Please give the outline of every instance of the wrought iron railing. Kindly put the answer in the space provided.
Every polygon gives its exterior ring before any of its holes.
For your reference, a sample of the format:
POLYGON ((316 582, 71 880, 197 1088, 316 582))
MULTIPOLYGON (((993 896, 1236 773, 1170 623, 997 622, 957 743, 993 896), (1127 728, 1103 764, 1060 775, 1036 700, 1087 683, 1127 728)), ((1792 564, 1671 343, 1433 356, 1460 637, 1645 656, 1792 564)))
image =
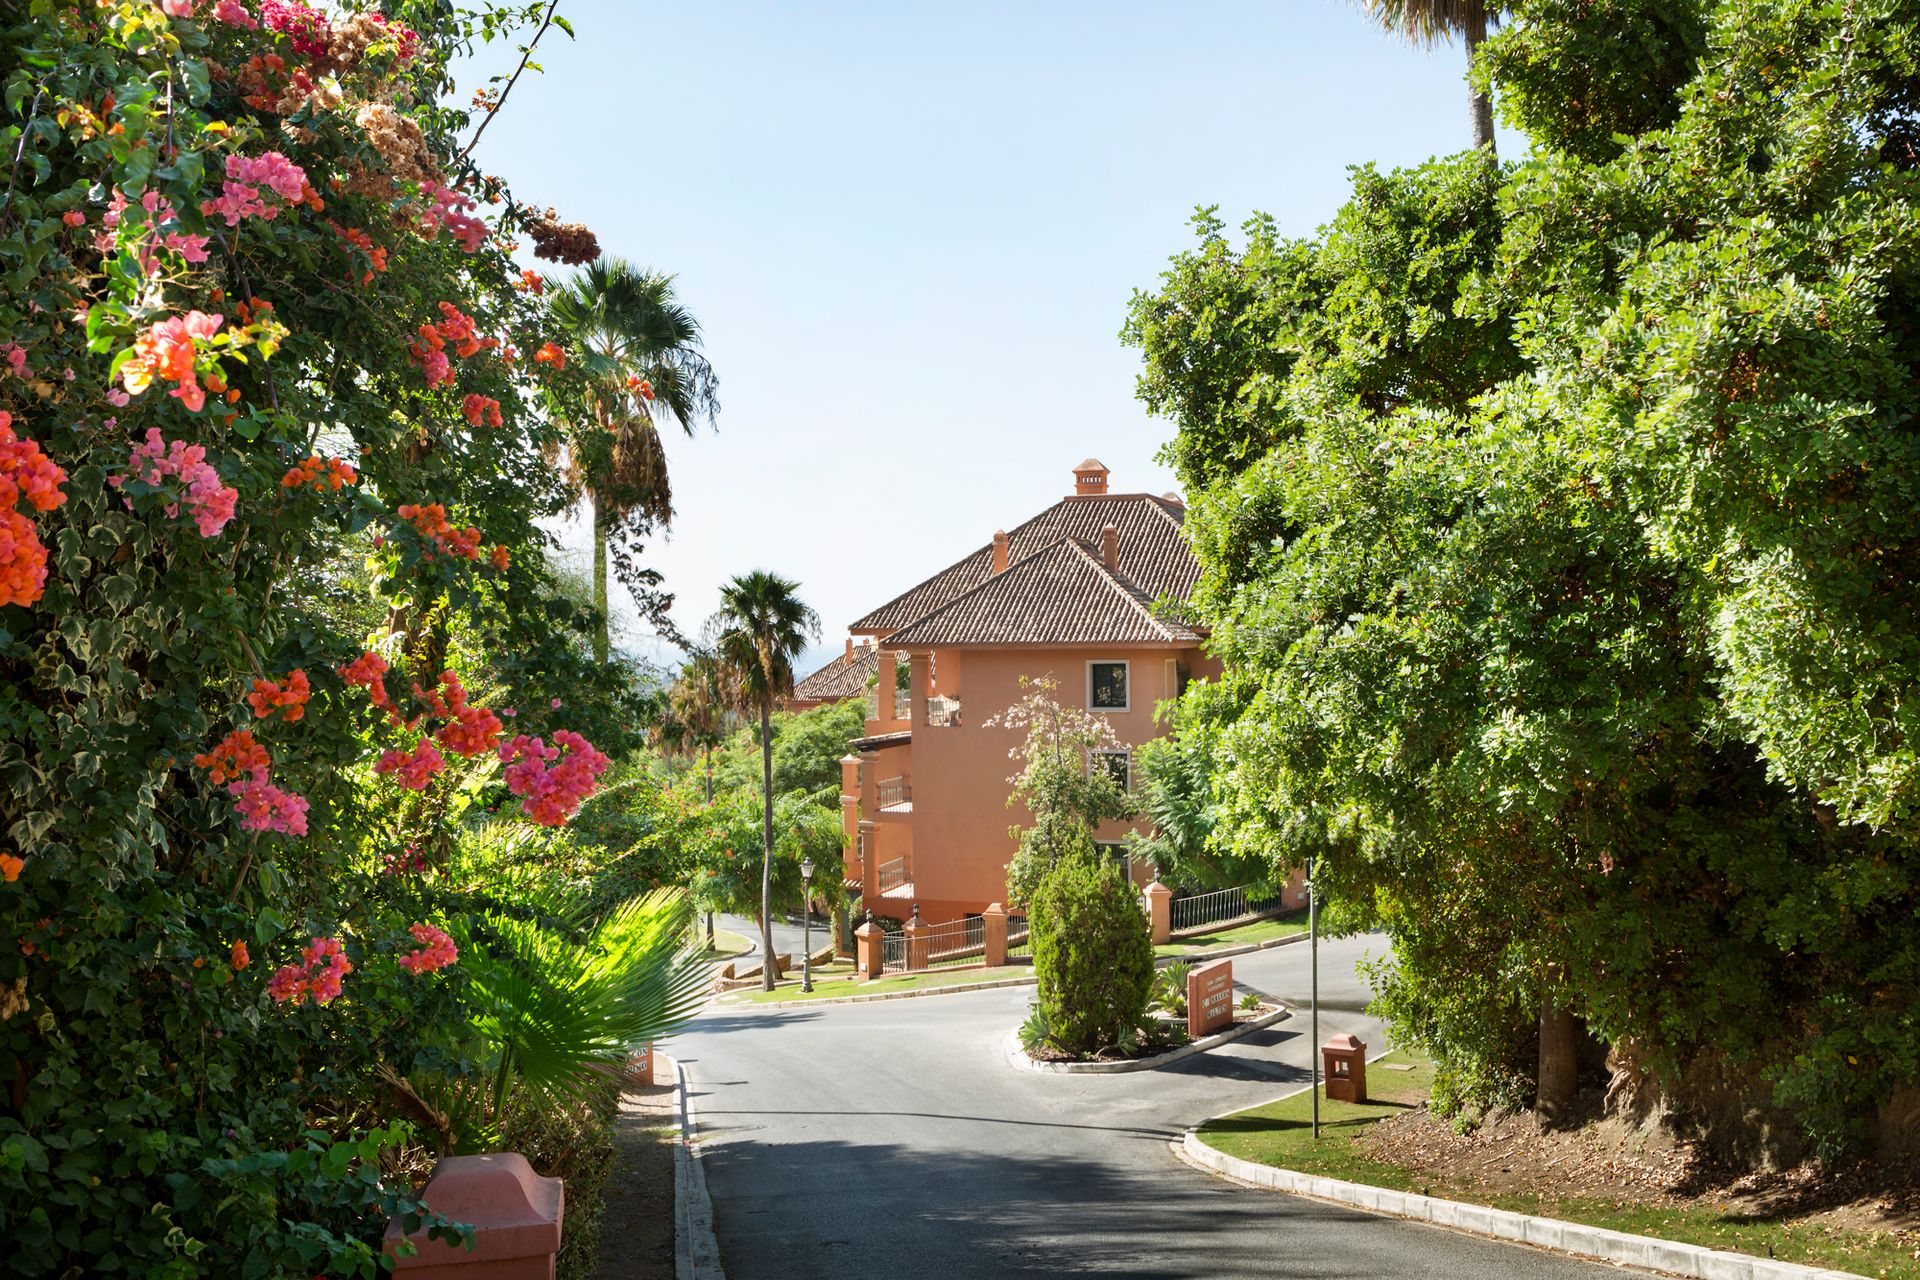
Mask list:
POLYGON ((1010 913, 1008 917, 1008 942, 1007 953, 1009 961, 1020 958, 1031 958, 1032 953, 1029 923, 1028 919, 1024 914, 1010 913))
POLYGON ((1244 888, 1232 888, 1174 899, 1170 905, 1170 927, 1173 932, 1181 933, 1272 911, 1281 906, 1278 899, 1250 899, 1244 888))
POLYGON ((933 926, 926 933, 926 967, 931 968, 982 962, 985 948, 985 925, 983 917, 973 916, 947 923, 933 926))
POLYGON ((903 775, 881 780, 876 784, 876 798, 878 807, 883 810, 911 804, 912 790, 910 779, 903 775))
POLYGON ((881 893, 909 882, 910 870, 907 858, 903 856, 881 863, 878 868, 878 888, 881 893))

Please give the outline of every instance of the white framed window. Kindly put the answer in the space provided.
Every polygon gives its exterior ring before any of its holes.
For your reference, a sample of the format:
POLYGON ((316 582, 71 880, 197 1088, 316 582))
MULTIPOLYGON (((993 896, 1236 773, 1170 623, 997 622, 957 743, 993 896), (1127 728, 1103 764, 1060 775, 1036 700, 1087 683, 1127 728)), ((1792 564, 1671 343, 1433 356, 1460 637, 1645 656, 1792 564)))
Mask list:
POLYGON ((1130 681, 1129 662, 1122 660, 1096 660, 1088 662, 1088 708, 1097 711, 1130 711, 1130 681))
POLYGON ((1119 788, 1125 792, 1131 789, 1130 767, 1131 761, 1131 752, 1126 750, 1097 750, 1092 753, 1094 769, 1103 769, 1119 788))

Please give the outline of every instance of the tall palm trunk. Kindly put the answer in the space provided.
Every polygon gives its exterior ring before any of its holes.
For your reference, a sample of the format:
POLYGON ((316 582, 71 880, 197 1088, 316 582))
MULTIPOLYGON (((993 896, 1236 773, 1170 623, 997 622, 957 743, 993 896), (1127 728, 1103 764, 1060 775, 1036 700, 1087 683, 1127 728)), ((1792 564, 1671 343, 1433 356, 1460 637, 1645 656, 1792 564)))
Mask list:
MULTIPOLYGON (((1493 122, 1491 94, 1470 84, 1470 103, 1474 149, 1497 154, 1493 122)), ((1476 6, 1466 25, 1465 38, 1470 73, 1475 53, 1487 37, 1487 18, 1484 9, 1476 6)))
POLYGON ((607 567, 607 532, 605 510, 596 495, 588 494, 592 532, 593 603, 599 612, 594 639, 595 660, 603 665, 608 662, 610 654, 610 635, 607 567))
POLYGON ((773 968, 774 954, 771 932, 770 902, 771 882, 771 866, 774 844, 773 830, 771 740, 770 724, 771 698, 766 696, 760 700, 761 739, 763 762, 763 860, 761 923, 763 951, 763 991, 773 991, 775 984, 773 968))

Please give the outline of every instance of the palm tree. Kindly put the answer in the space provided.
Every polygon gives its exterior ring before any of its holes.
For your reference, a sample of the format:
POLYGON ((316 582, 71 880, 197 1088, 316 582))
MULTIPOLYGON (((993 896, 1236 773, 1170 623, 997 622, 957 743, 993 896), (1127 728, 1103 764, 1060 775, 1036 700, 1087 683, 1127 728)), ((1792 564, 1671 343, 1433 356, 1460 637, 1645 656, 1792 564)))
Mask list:
POLYGON ((677 727, 677 746, 688 754, 698 751, 704 754, 705 776, 705 800, 710 806, 713 801, 712 751, 726 738, 729 709, 740 701, 728 688, 728 670, 714 653, 698 652, 689 659, 668 692, 670 714, 677 727))
MULTIPOLYGON (((1412 43, 1428 47, 1441 42, 1450 43, 1456 34, 1464 37, 1469 64, 1503 7, 1497 0, 1395 0, 1358 0, 1360 7, 1386 30, 1400 35, 1412 43)), ((1476 87, 1469 90, 1474 149, 1495 150, 1491 95, 1476 87)))
POLYGON ((770 917, 771 880, 774 845, 771 716, 775 701, 792 694, 795 661, 809 643, 820 637, 819 615, 797 597, 798 583, 770 572, 758 570, 734 578, 721 589, 721 606, 707 623, 708 636, 743 706, 758 709, 763 770, 763 866, 761 916, 763 989, 771 991, 774 985, 770 917))
POLYGON ((547 281, 550 315, 570 337, 568 345, 591 380, 587 407, 591 423, 573 425, 567 444, 569 482, 591 505, 594 602, 601 615, 595 640, 596 658, 603 663, 609 658, 608 538, 623 520, 637 517, 649 527, 668 525, 672 516, 671 494, 658 420, 663 414, 691 435, 702 418, 711 423, 718 413, 717 378, 701 347, 700 325, 674 294, 674 276, 640 269, 622 258, 601 257, 568 279, 547 281))

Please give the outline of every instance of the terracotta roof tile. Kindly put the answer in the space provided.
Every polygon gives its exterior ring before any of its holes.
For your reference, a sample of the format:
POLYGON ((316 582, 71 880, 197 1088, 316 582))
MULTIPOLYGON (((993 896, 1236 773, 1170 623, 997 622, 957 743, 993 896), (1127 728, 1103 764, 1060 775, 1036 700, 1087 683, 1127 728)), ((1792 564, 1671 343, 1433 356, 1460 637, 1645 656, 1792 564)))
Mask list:
POLYGON ((1154 597, 1121 575, 1108 571, 1093 548, 1077 538, 1063 538, 1039 553, 1026 558, 891 636, 887 647, 1013 644, 1160 644, 1197 642, 1201 636, 1181 622, 1156 617, 1152 609, 1154 597))
MULTIPOLYGON (((1199 576, 1199 567, 1181 532, 1185 508, 1162 498, 1144 494, 1068 497, 1009 532, 1009 570, 1071 538, 1098 547, 1103 526, 1114 524, 1119 536, 1118 570, 1128 587, 1152 600, 1187 600, 1199 576)), ((992 575, 992 547, 990 543, 851 624, 851 631, 888 634, 912 625, 988 581, 992 575)))
POLYGON ((877 675, 879 651, 875 646, 856 647, 851 657, 844 653, 795 684, 793 696, 795 700, 830 701, 864 695, 868 682, 877 675))

